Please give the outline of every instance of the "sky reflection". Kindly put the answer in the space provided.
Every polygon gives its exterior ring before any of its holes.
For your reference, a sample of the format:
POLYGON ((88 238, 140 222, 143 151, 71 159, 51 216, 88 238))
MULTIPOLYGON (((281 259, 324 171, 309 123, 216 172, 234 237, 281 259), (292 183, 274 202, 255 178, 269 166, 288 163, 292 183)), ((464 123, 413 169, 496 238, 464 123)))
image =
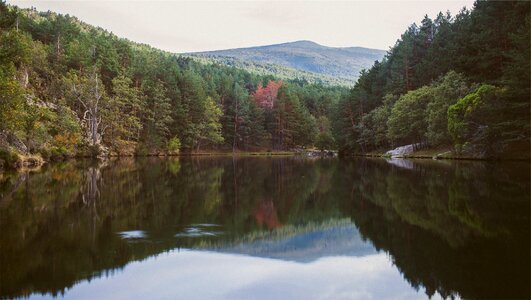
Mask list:
MULTIPOLYGON (((423 299, 427 297, 423 290, 417 291, 407 283, 385 253, 381 253, 359 257, 353 256, 343 256, 327 257, 308 263, 304 263, 206 251, 174 250, 140 262, 129 263, 123 270, 107 278, 103 277, 90 281, 84 280, 65 292, 64 299, 287 299, 423 299)), ((47 298, 52 296, 32 295, 34 299, 47 298)))

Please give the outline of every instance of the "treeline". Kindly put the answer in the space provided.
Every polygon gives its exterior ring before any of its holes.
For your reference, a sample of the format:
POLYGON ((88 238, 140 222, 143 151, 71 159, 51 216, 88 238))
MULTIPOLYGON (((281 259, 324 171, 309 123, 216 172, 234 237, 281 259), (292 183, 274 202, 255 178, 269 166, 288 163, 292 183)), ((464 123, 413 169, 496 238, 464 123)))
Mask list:
POLYGON ((476 1, 472 10, 463 10, 454 17, 441 13, 433 20, 426 16, 420 25, 412 24, 380 63, 376 62, 370 70, 363 71, 359 80, 348 96, 340 99, 334 124, 336 138, 341 151, 348 153, 362 153, 387 149, 406 144, 414 144, 425 147, 449 147, 459 154, 481 157, 491 157, 506 154, 521 154, 529 158, 530 128, 530 1, 476 1))
POLYGON ((105 153, 120 155, 174 153, 181 151, 224 150, 282 150, 319 144, 323 147, 334 147, 329 119, 333 106, 344 92, 344 88, 312 84, 299 80, 284 82, 270 76, 259 76, 240 69, 214 64, 208 65, 119 38, 105 30, 88 25, 71 16, 14 7, 0 1, 0 132, 5 140, 22 142, 25 146, 16 149, 25 152, 53 156, 93 155, 105 153), (267 98, 266 104, 261 104, 261 98, 267 98))

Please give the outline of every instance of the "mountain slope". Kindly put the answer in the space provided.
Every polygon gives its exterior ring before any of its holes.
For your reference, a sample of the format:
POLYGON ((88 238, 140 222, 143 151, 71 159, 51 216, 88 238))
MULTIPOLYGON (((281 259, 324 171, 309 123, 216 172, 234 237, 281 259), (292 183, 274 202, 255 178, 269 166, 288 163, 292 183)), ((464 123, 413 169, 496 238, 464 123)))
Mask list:
POLYGON ((385 54, 384 50, 373 49, 358 47, 353 47, 339 48, 323 46, 310 41, 297 41, 294 42, 264 46, 202 52, 188 53, 195 56, 212 57, 225 57, 232 58, 243 61, 250 61, 264 64, 272 64, 295 69, 300 71, 309 72, 330 77, 335 77, 351 81, 355 81, 358 77, 361 70, 365 68, 369 68, 376 60, 382 59, 385 54))

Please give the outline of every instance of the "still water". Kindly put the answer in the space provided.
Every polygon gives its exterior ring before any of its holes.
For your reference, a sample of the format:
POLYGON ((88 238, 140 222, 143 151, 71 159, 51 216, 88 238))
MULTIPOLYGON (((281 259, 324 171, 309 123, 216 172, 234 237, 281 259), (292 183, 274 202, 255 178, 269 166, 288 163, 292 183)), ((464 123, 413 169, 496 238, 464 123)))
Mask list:
POLYGON ((122 159, 103 162, 80 160, 45 165, 40 171, 0 175, 0 298, 135 299, 361 299, 530 298, 530 168, 528 162, 471 162, 412 160, 269 158, 219 158, 122 159))

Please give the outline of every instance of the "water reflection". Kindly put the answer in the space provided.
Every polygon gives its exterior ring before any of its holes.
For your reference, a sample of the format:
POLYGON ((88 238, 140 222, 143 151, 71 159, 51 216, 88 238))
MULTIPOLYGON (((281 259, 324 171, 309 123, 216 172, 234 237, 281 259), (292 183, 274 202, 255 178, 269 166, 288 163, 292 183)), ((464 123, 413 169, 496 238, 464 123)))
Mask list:
MULTIPOLYGON (((107 277, 82 282, 65 293, 66 298, 73 299, 223 299, 231 300, 238 299, 356 299, 407 300, 422 299, 426 297, 411 288, 401 277, 399 271, 393 268, 385 254, 381 254, 359 257, 329 257, 305 264, 262 258, 204 251, 172 251, 144 261, 131 263, 122 271, 107 277)), ((34 295, 34 299, 40 299, 39 295, 34 295)))
MULTIPOLYGON (((203 258, 210 262, 210 269, 226 268, 223 261, 237 269, 242 260, 251 259, 267 268, 279 265, 275 278, 283 278, 287 281, 257 281, 244 293, 235 287, 226 295, 248 299, 253 291, 266 294, 264 282, 274 283, 280 289, 268 290, 269 294, 284 290, 280 287, 296 283, 290 275, 306 268, 311 277, 332 269, 347 276, 324 282, 301 280, 307 290, 337 287, 332 281, 341 282, 342 295, 356 296, 354 292, 362 290, 373 296, 386 283, 360 261, 385 264, 388 272, 401 272, 407 282, 402 282, 401 276, 387 277, 388 296, 415 293, 414 289, 407 291, 400 282, 428 295, 457 296, 468 298, 529 298, 530 209, 529 164, 525 163, 434 162, 430 161, 387 162, 383 160, 309 160, 297 158, 200 158, 194 159, 122 159, 101 163, 94 161, 73 161, 47 165, 38 173, 0 174, 0 297, 15 297, 40 293, 59 294, 81 281, 68 295, 80 292, 96 283, 112 289, 114 280, 132 275, 128 271, 89 282, 84 281, 122 268, 132 261, 140 261, 130 266, 144 267, 156 275, 160 287, 172 280, 175 292, 181 290, 175 280, 187 274, 182 268, 183 253, 199 258, 192 263, 199 267, 203 258), (164 279, 164 264, 145 259, 166 251, 175 262, 171 279, 164 279), (362 287, 359 275, 376 279, 362 287), (171 249, 196 249, 179 253, 171 249), (351 282, 350 290, 346 288, 345 278, 351 282), (333 264, 325 266, 322 261, 332 260, 333 264), (341 264, 342 258, 351 263, 341 264)), ((263 269, 257 269, 257 277, 269 278, 263 269)), ((188 279, 189 290, 201 283, 188 279)), ((296 295, 282 294, 280 298, 301 298, 296 295)))

